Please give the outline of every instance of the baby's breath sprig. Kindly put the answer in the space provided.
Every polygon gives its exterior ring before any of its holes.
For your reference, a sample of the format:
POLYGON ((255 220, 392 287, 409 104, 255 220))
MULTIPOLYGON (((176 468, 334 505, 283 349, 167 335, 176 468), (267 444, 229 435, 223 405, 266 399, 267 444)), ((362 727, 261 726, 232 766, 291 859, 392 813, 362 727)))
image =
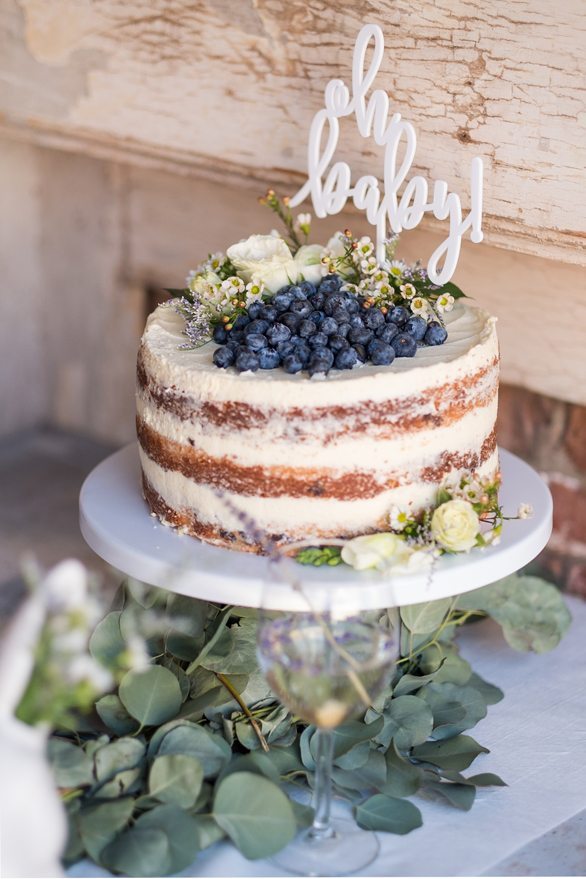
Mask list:
POLYGON ((309 233, 309 229, 310 221, 306 222, 309 215, 300 215, 304 221, 296 221, 289 206, 289 197, 285 196, 282 198, 277 195, 273 189, 269 189, 264 197, 259 197, 259 203, 268 207, 281 219, 287 231, 288 241, 291 251, 294 256, 303 243, 299 236, 299 233, 303 234, 306 240, 309 233))

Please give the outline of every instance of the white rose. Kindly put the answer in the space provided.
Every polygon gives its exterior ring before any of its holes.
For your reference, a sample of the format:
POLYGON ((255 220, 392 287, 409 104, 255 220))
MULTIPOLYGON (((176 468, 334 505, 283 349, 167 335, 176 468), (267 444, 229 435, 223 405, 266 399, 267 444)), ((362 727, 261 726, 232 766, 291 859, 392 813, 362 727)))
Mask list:
POLYGON ((453 499, 442 504, 434 511, 431 521, 431 532, 436 541, 445 549, 452 552, 464 552, 470 550, 476 543, 476 537, 479 532, 480 525, 478 516, 470 503, 462 499, 453 499))
POLYGON ((400 574, 413 574, 428 570, 433 563, 434 555, 432 551, 425 549, 415 549, 405 545, 405 553, 401 556, 395 562, 391 562, 389 569, 390 572, 400 574))
POLYGON ((409 553, 409 548, 403 539, 397 535, 389 533, 377 533, 353 538, 344 545, 341 554, 343 561, 357 570, 364 570, 372 568, 383 570, 404 559, 406 552, 409 553))
POLYGON ((269 292, 274 293, 287 284, 296 281, 298 272, 295 261, 288 246, 281 238, 270 235, 253 235, 248 238, 228 248, 227 255, 238 271, 239 275, 247 282, 254 279, 263 283, 269 292))
POLYGON ((302 275, 306 281, 316 284, 319 282, 325 273, 325 267, 321 261, 324 251, 323 247, 318 244, 301 246, 295 256, 295 260, 297 276, 302 275))
POLYGON ((194 293, 200 296, 205 296, 207 293, 210 286, 221 285, 221 278, 214 272, 210 270, 192 277, 189 281, 188 288, 194 293))

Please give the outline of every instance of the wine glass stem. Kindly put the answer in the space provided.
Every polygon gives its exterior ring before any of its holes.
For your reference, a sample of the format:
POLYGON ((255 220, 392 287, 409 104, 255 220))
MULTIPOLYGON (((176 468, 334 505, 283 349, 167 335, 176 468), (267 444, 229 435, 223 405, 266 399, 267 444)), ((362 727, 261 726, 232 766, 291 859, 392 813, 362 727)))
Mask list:
POLYGON ((323 839, 332 837, 334 833, 331 823, 331 794, 333 747, 333 736, 331 730, 317 729, 317 751, 314 787, 314 820, 308 836, 313 839, 323 839))

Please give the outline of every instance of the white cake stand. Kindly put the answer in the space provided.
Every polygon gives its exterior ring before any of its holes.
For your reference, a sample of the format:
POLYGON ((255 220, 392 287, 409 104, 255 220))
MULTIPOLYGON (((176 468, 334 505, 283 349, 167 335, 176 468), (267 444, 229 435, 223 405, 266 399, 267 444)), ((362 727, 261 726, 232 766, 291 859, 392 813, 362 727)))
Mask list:
POLYGON ((533 559, 547 543, 552 529, 552 499, 548 488, 536 472, 518 457, 501 449, 500 455, 503 483, 500 498, 506 515, 515 515, 520 503, 530 503, 535 512, 533 518, 506 522, 500 545, 457 556, 445 556, 438 560, 431 577, 428 573, 392 577, 371 571, 359 573, 345 566, 316 568, 303 566, 291 561, 270 565, 264 557, 214 547, 162 525, 149 512, 141 493, 137 446, 133 443, 110 456, 93 470, 83 484, 80 496, 80 525, 83 536, 91 548, 108 563, 133 578, 194 598, 255 608, 267 603, 267 584, 271 582, 270 605, 276 610, 308 610, 307 596, 313 607, 323 609, 332 605, 332 593, 341 612, 407 605, 457 595, 495 581, 516 571, 533 559))

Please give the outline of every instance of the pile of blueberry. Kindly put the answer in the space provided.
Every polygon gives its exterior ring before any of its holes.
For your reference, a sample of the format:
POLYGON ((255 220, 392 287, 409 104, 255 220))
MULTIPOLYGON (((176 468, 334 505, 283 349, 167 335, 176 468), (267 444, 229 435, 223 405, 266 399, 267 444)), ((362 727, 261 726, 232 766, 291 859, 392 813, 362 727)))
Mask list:
POLYGON ((331 369, 352 369, 356 364, 369 362, 375 365, 389 365, 397 357, 413 357, 420 345, 442 345, 447 337, 447 331, 436 321, 427 322, 422 316, 412 316, 405 307, 398 305, 384 311, 376 306, 368 307, 354 294, 340 289, 343 283, 341 276, 330 274, 317 286, 309 282, 284 287, 267 303, 256 301, 249 306, 247 313, 238 316, 229 330, 220 325, 214 330, 213 339, 220 347, 214 352, 213 363, 222 368, 233 366, 239 371, 281 368, 290 375, 305 370, 310 374, 326 373, 331 369))

